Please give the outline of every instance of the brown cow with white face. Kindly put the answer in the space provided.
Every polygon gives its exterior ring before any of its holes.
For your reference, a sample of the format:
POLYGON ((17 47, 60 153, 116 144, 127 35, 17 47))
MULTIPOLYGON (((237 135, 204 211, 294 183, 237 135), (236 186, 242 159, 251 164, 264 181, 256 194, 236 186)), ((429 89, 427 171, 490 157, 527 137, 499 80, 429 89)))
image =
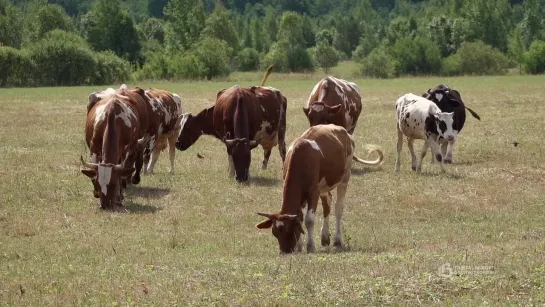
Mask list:
POLYGON ((353 134, 355 128, 362 109, 362 104, 358 86, 355 83, 329 76, 319 81, 313 89, 307 101, 307 106, 303 108, 305 114, 311 126, 322 124, 334 124, 342 127, 346 129, 348 133, 353 134))
POLYGON ((91 153, 91 162, 82 162, 87 169, 81 169, 82 173, 91 178, 94 188, 94 196, 100 198, 101 209, 122 210, 122 179, 130 176, 135 170, 133 166, 139 146, 138 136, 142 134, 139 118, 145 110, 142 105, 134 102, 129 97, 118 94, 114 91, 102 96, 100 100, 92 105, 87 115, 86 126, 86 141, 91 153))
POLYGON ((284 178, 282 202, 280 211, 276 213, 257 213, 267 218, 255 226, 259 229, 267 229, 272 227, 272 233, 277 238, 281 253, 290 253, 296 250, 302 251, 302 240, 300 236, 304 231, 302 226, 303 218, 303 208, 308 207, 304 220, 308 235, 307 244, 307 251, 312 253, 315 249, 313 235, 314 221, 319 199, 321 199, 324 218, 321 236, 322 247, 330 244, 329 223, 329 214, 331 209, 332 199, 331 191, 337 188, 337 198, 335 206, 336 226, 334 245, 339 247, 342 243, 341 224, 345 195, 350 177, 355 145, 351 135, 342 127, 331 124, 313 126, 292 142, 289 148, 284 164, 283 178, 284 178))

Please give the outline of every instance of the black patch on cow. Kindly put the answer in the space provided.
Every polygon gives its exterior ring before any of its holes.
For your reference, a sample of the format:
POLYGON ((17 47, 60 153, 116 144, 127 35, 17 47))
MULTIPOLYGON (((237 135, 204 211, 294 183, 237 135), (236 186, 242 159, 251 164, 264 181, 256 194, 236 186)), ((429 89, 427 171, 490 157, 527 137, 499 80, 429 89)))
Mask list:
POLYGON ((409 118, 410 117, 410 113, 408 111, 406 114, 406 118, 409 118))
POLYGON ((429 134, 438 134, 436 122, 434 117, 430 115, 431 116, 426 117, 425 123, 425 127, 426 135, 429 136, 429 134))
POLYGON ((447 126, 445 122, 444 121, 440 121, 439 124, 439 129, 441 130, 441 134, 444 134, 447 129, 447 126))
POLYGON ((442 155, 440 154, 436 154, 435 156, 438 162, 442 162, 442 155))

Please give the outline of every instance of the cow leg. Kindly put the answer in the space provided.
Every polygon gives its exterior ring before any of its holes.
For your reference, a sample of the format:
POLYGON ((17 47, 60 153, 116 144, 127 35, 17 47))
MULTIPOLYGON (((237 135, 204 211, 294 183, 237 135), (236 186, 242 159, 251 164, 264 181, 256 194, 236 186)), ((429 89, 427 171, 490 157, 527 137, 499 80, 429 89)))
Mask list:
POLYGON ((169 152, 170 166, 169 173, 174 173, 174 165, 176 150, 175 145, 177 141, 178 135, 175 134, 177 133, 173 133, 169 136, 168 140, 169 148, 169 152))
POLYGON ((398 131, 397 150, 397 156, 395 166, 395 172, 399 172, 400 170, 400 157, 402 149, 403 139, 403 134, 399 128, 398 126, 397 133, 398 131))
POLYGON ((267 168, 268 163, 271 153, 271 148, 265 149, 264 147, 264 159, 262 165, 262 170, 266 170, 267 168))
POLYGON ((235 175, 234 162, 232 156, 233 155, 228 154, 228 160, 229 164, 228 169, 228 177, 232 179, 235 175))
POLYGON ((342 226, 341 223, 344 207, 344 200, 348 184, 348 180, 344 181, 337 187, 337 197, 335 205, 336 228, 336 230, 334 242, 334 246, 338 247, 342 246, 342 235, 341 230, 342 226))
POLYGON ((411 161, 412 170, 415 171, 416 171, 417 165, 417 159, 414 150, 414 138, 408 138, 407 140, 409 151, 411 155, 412 163, 411 161))
POLYGON ((279 133, 278 142, 278 147, 280 155, 282 159, 282 162, 284 162, 286 155, 286 149, 285 136, 285 132, 281 133, 279 133))
POLYGON ((161 150, 156 146, 155 147, 151 152, 151 155, 149 163, 147 166, 147 173, 151 174, 152 172, 153 174, 154 167, 158 159, 161 150))
MULTIPOLYGON (((143 153, 143 165, 146 166, 149 164, 151 152, 149 147, 147 145, 143 153)), ((144 174, 148 173, 147 172, 147 168, 145 166, 143 170, 144 174)))
POLYGON ((420 161, 418 161, 416 169, 416 172, 421 172, 421 169, 423 161, 424 158, 427 153, 427 151, 429 147, 428 140, 425 140, 425 141, 422 148, 421 154, 420 161))
POLYGON ((444 163, 452 163, 453 159, 453 149, 455 141, 455 139, 452 140, 448 142, 448 146, 446 150, 446 156, 444 152, 443 154, 444 156, 444 163))
POLYGON ((321 245, 324 246, 329 246, 330 244, 329 220, 329 216, 331 207, 332 197, 330 192, 329 191, 327 195, 322 195, 320 196, 322 204, 323 210, 323 223, 321 231, 321 245))
POLYGON ((140 183, 141 177, 140 179, 140 174, 142 169, 143 163, 143 153, 144 149, 142 148, 143 149, 138 149, 135 154, 136 154, 135 165, 135 172, 131 180, 132 183, 135 184, 135 185, 140 183))
POLYGON ((440 145, 436 142, 435 141, 431 141, 429 142, 429 146, 431 149, 432 153, 439 164, 441 169, 441 172, 445 172, 443 160, 443 155, 442 157, 440 145))

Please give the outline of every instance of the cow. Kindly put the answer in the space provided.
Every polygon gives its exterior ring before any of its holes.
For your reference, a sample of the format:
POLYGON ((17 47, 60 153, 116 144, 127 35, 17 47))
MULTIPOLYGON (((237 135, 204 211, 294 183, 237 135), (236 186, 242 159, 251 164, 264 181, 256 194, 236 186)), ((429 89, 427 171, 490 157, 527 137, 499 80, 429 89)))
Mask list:
POLYGON ((182 151, 187 149, 198 140, 201 135, 210 135, 220 140, 225 144, 228 155, 229 165, 229 177, 234 177, 239 182, 246 182, 249 178, 249 168, 251 160, 251 150, 261 144, 264 150, 264 158, 261 169, 266 169, 272 148, 278 145, 281 158, 284 160, 286 155, 285 142, 287 100, 276 88, 262 86, 273 68, 269 67, 261 85, 247 88, 242 88, 236 85, 218 92, 215 105, 205 109, 196 115, 189 113, 184 114, 181 123, 180 133, 175 147, 182 151))
POLYGON ((436 104, 429 100, 420 96, 409 93, 402 96, 396 101, 397 129, 398 136, 397 143, 397 156, 395 168, 396 173, 400 171, 400 155, 402 148, 404 134, 407 138, 407 142, 412 159, 412 170, 420 173, 422 161, 429 147, 431 149, 433 156, 440 164, 441 171, 445 173, 443 158, 446 152, 441 152, 440 143, 444 140, 450 141, 455 138, 456 132, 453 128, 455 117, 453 112, 442 112, 436 104), (418 163, 414 152, 413 144, 415 139, 421 139, 425 141, 421 154, 421 159, 418 163))
POLYGON ((94 196, 100 199, 100 208, 118 211, 123 209, 121 201, 123 197, 122 190, 122 180, 135 172, 134 163, 138 149, 142 144, 143 139, 139 139, 141 126, 139 119, 145 111, 141 104, 136 103, 126 96, 121 95, 115 91, 111 91, 107 94, 102 95, 100 100, 93 104, 87 114, 85 133, 87 146, 90 148, 91 162, 86 162, 81 158, 84 168, 80 171, 92 180, 94 188, 94 196))
MULTIPOLYGON (((454 119, 453 128, 457 136, 460 133, 464 125, 466 118, 465 108, 469 111, 474 118, 480 120, 480 116, 475 112, 463 103, 460 93, 456 90, 450 88, 444 84, 440 84, 434 88, 429 90, 425 93, 422 96, 434 102, 439 107, 442 112, 454 112, 454 119)), ((447 142, 442 142, 442 151, 447 153, 444 159, 444 163, 452 163, 453 157, 453 149, 456 138, 455 138, 447 142)))
POLYGON ((180 128, 182 109, 179 95, 162 90, 153 88, 150 88, 145 91, 145 95, 153 111, 154 122, 157 126, 157 134, 150 137, 149 143, 145 150, 143 159, 144 167, 144 173, 153 173, 153 170, 159 156, 160 152, 168 147, 169 149, 170 167, 169 172, 174 173, 175 146, 180 128))
MULTIPOLYGON (((349 134, 353 134, 362 109, 361 97, 359 93, 360 89, 355 83, 329 76, 319 81, 313 89, 307 101, 307 106, 303 110, 311 127, 320 124, 334 124, 345 128, 349 134)), ((370 165, 377 165, 381 163, 384 158, 381 151, 378 163, 370 165)), ((354 155, 354 160, 359 162, 356 157, 354 155)))
POLYGON ((333 124, 312 126, 299 137, 294 140, 289 147, 283 169, 283 192, 281 208, 278 213, 256 213, 266 218, 255 226, 259 229, 271 229, 278 242, 281 253, 290 253, 296 251, 302 251, 302 241, 301 234, 305 233, 302 226, 303 220, 303 208, 307 208, 304 221, 308 236, 307 241, 307 252, 311 253, 315 251, 313 232, 315 217, 319 199, 321 199, 323 210, 323 225, 321 231, 321 245, 326 247, 330 244, 329 221, 329 215, 332 203, 332 191, 337 188, 337 197, 335 205, 336 229, 334 240, 334 246, 342 246, 341 222, 344 206, 344 201, 350 177, 355 145, 351 135, 342 127, 333 124))
POLYGON ((359 117, 362 110, 362 104, 359 92, 359 88, 355 83, 329 76, 319 81, 314 87, 307 101, 307 106, 303 110, 309 122, 310 126, 321 124, 334 124, 342 127, 346 129, 348 133, 353 134, 359 117))

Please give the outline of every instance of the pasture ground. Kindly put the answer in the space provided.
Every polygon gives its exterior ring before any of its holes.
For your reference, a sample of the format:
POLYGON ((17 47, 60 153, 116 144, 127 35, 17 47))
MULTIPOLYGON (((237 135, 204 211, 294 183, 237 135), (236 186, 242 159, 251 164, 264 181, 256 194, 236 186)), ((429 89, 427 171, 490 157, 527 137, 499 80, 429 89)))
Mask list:
MULTIPOLYGON (((253 150, 250 185, 239 185, 227 178, 227 158, 221 142, 205 136, 187 151, 177 153, 175 175, 168 174, 168 154, 162 153, 153 176, 144 176, 140 185, 126 191, 127 214, 100 212, 89 179, 80 173, 79 155, 88 156, 83 135, 87 95, 100 87, 0 89, 0 306, 98 305, 109 306, 139 305, 294 306, 321 305, 357 306, 390 304, 537 305, 545 303, 545 154, 542 139, 545 129, 545 104, 543 100, 545 77, 511 76, 506 77, 412 78, 389 80, 353 79, 361 88, 365 108, 355 133, 358 155, 365 158, 363 143, 377 144, 385 150, 385 163, 379 167, 353 166, 344 215, 344 251, 318 247, 318 253, 279 256, 277 243, 270 231, 259 231, 253 226, 262 219, 255 212, 279 210, 282 190, 281 160, 275 148, 267 171, 261 171, 262 149, 253 150), (403 151, 401 173, 395 174, 395 99, 407 92, 419 93, 442 82, 460 90, 467 105, 482 116, 481 122, 469 117, 455 147, 454 161, 443 176, 427 155, 421 176, 412 172, 406 142, 403 151), (440 276, 438 268, 450 263, 442 272, 450 276, 440 276)), ((289 143, 309 126, 301 110, 311 89, 323 74, 303 75, 272 74, 267 84, 281 90, 288 99, 287 138, 289 143)), ((171 90, 181 95, 184 111, 196 112, 213 104, 218 90, 238 83, 243 86, 259 84, 262 74, 239 74, 220 82, 137 84, 171 90)), ((319 245, 320 207, 314 235, 319 245)))

